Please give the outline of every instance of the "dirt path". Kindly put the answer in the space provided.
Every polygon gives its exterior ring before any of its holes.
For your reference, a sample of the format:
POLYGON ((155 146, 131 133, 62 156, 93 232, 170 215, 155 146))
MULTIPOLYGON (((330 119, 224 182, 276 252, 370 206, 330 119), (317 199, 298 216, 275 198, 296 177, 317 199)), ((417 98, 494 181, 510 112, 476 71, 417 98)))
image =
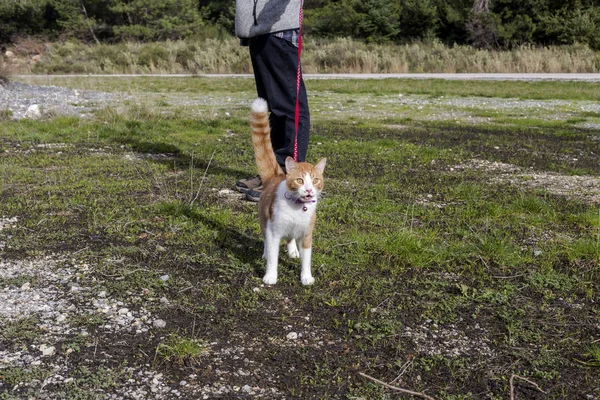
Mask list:
MULTIPOLYGON (((535 81, 551 80, 566 81, 575 81, 600 82, 600 73, 548 73, 544 74, 540 73, 463 73, 459 74, 443 73, 408 73, 406 74, 304 74, 304 78, 309 79, 433 79, 456 80, 483 80, 498 81, 502 80, 535 81)), ((252 74, 201 74, 197 75, 189 74, 113 74, 112 77, 172 77, 179 78, 183 77, 230 78, 253 78, 252 74)), ((16 78, 35 77, 47 77, 51 78, 65 75, 20 75, 16 78)), ((107 75, 96 75, 74 74, 68 76, 77 77, 101 77, 107 75)))

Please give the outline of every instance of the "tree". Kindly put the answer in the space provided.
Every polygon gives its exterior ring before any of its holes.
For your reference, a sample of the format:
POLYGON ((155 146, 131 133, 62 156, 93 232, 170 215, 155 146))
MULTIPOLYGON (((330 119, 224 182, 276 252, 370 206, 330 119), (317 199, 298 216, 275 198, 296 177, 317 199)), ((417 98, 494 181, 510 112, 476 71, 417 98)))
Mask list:
POLYGON ((563 9, 551 15, 546 16, 542 21, 541 27, 550 41, 557 44, 566 44, 583 43, 588 45, 595 50, 600 50, 600 10, 596 7, 590 7, 586 9, 577 9, 573 10, 563 9))
POLYGON ((492 48, 496 43, 496 25, 494 19, 490 14, 489 5, 489 0, 475 0, 471 12, 470 20, 467 24, 466 29, 468 33, 468 40, 474 47, 488 49, 492 48))
POLYGON ((437 32, 439 25, 439 19, 437 5, 431 0, 402 0, 401 5, 402 8, 400 18, 400 24, 399 28, 401 37, 410 39, 421 38, 432 38, 436 37, 437 32))
MULTIPOLYGON (((100 27, 100 22, 96 17, 92 16, 88 13, 89 1, 87 7, 84 0, 51 0, 51 5, 58 14, 57 24, 69 35, 81 39, 92 39, 98 43, 100 42, 95 32, 100 27)), ((100 1, 96 0, 94 9, 101 8, 106 10, 107 5, 105 1, 100 1), (99 3, 103 3, 99 8, 99 3)))
POLYGON ((113 29, 115 36, 120 39, 153 40, 178 39, 184 38, 197 32, 202 24, 197 0, 110 0, 110 11, 120 16, 122 22, 115 25, 113 29))
POLYGON ((13 37, 23 35, 35 35, 43 33, 53 28, 53 21, 51 17, 48 2, 47 0, 0 0, 0 43, 9 43, 13 37))

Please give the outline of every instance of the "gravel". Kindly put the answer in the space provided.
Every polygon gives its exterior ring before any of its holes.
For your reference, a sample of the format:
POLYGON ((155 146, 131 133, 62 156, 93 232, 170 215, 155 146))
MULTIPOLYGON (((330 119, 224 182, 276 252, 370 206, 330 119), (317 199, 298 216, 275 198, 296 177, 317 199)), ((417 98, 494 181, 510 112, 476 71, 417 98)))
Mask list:
POLYGON ((53 86, 35 86, 17 82, 10 82, 5 85, 0 85, 0 110, 9 110, 13 113, 11 119, 17 120, 25 118, 36 119, 46 116, 63 115, 87 117, 98 106, 116 101, 123 96, 115 94, 83 90, 77 90, 53 86))

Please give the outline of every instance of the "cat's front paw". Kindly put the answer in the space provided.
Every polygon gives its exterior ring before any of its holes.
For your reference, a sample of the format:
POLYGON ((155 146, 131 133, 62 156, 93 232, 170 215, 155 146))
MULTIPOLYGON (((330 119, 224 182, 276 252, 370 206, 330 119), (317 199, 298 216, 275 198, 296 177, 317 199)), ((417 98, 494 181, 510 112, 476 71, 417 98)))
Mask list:
POLYGON ((264 283, 268 285, 273 285, 277 283, 277 275, 265 275, 263 278, 263 283, 264 283))
POLYGON ((311 276, 302 276, 301 279, 301 283, 306 286, 311 285, 315 282, 315 279, 311 276))

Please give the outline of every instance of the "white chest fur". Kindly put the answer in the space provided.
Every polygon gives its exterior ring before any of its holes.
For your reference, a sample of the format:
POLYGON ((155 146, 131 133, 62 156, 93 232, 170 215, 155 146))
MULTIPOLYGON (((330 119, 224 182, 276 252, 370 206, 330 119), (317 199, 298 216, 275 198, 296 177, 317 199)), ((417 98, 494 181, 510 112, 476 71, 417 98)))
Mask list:
POLYGON ((300 239, 304 237, 310 227, 312 218, 316 210, 317 203, 315 198, 314 202, 299 203, 289 196, 285 181, 279 185, 275 201, 273 207, 273 218, 268 224, 269 228, 275 232, 283 239, 300 239))

